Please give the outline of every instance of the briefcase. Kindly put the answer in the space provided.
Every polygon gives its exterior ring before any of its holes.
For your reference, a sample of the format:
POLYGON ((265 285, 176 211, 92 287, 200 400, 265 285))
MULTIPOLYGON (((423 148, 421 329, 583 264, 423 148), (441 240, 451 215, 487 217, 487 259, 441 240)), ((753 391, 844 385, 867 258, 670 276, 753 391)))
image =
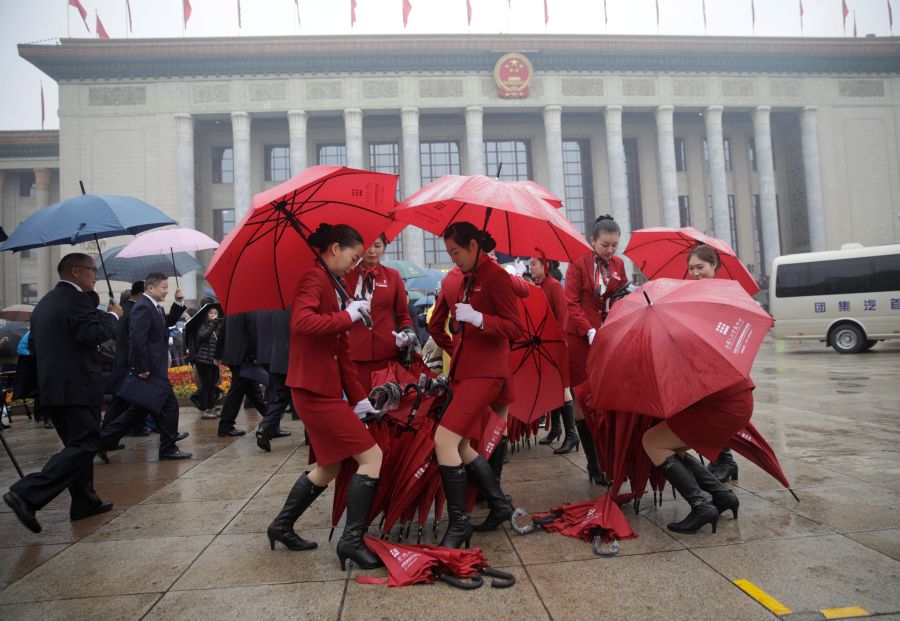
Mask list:
POLYGON ((258 384, 268 385, 269 381, 269 375, 265 368, 260 365, 250 362, 245 362, 241 364, 238 377, 246 379, 258 384))
POLYGON ((146 379, 142 379, 129 372, 125 377, 116 396, 126 401, 131 405, 145 408, 154 412, 161 412, 164 404, 172 392, 172 388, 169 382, 151 375, 146 379))

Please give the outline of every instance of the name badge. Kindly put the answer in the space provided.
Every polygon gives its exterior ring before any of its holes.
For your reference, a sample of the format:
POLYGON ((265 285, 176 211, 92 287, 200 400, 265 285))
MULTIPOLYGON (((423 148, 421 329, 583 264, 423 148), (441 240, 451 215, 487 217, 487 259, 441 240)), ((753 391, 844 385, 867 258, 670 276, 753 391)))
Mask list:
POLYGON ((384 282, 377 282, 376 281, 375 286, 379 287, 386 288, 388 287, 388 283, 386 281, 384 282))
POLYGON ((482 289, 482 287, 480 286, 476 286, 473 288, 473 292, 480 292, 482 289))

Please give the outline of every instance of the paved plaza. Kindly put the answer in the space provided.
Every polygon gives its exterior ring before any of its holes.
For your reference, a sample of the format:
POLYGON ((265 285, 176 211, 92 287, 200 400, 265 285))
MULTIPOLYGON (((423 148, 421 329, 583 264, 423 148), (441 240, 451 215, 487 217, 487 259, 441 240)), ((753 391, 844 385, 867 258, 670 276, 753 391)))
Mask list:
MULTIPOLYGON (((546 532, 521 537, 508 529, 474 536, 491 564, 513 573, 519 580, 513 588, 460 591, 443 584, 398 588, 358 584, 339 569, 334 549, 338 536, 328 542, 332 489, 301 518, 297 530, 320 544, 313 552, 270 551, 264 531, 307 462, 301 423, 284 421, 293 436, 274 442, 272 454, 260 452, 251 434, 235 440, 216 437, 216 421, 201 421, 196 409, 181 409, 182 429, 192 433, 179 447, 195 454, 191 461, 157 463, 157 438, 126 438, 127 449, 111 455, 112 464, 95 466, 95 486, 102 498, 116 502, 113 512, 72 524, 68 518, 68 497, 65 493, 37 515, 45 530, 36 536, 21 526, 5 504, 0 507, 0 619, 354 619, 654 619, 764 620, 777 616, 732 583, 745 579, 785 607, 780 612, 796 619, 826 618, 820 610, 857 607, 880 619, 900 619, 900 343, 882 343, 864 355, 842 356, 820 345, 766 341, 754 368, 756 408, 753 420, 776 451, 800 503, 771 478, 739 457, 740 479, 735 488, 741 500, 739 521, 723 516, 717 534, 675 535, 664 524, 686 514, 686 503, 667 492, 660 508, 648 496, 637 516, 630 504, 623 509, 639 538, 623 542, 618 558, 595 558, 589 544, 546 532)), ((549 448, 531 446, 514 453, 503 474, 504 490, 533 512, 599 495, 603 488, 588 485, 582 453, 556 457, 549 448)), ((59 445, 55 433, 19 416, 4 434, 26 471, 37 469, 59 445)), ((6 455, 0 455, 0 486, 5 490, 16 478, 6 455)), ((252 430, 258 419, 255 411, 244 411, 237 426, 252 430)), ((384 569, 365 573, 383 577, 384 569)))

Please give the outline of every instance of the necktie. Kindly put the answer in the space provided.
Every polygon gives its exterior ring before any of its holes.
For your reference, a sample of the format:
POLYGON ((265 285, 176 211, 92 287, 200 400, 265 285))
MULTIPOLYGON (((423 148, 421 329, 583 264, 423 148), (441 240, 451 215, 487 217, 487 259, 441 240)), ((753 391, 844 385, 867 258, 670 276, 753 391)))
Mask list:
POLYGON ((157 308, 160 316, 163 321, 165 322, 165 313, 163 308, 161 305, 157 305, 157 308))

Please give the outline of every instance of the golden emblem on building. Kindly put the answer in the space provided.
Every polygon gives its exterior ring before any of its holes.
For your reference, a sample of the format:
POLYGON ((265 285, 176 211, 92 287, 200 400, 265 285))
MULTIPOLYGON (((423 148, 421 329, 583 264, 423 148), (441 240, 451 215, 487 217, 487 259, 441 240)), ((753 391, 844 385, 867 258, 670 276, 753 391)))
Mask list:
POLYGON ((501 98, 514 99, 521 99, 528 96, 534 70, 530 60, 522 54, 513 52, 504 55, 497 61, 494 71, 494 77, 501 98))

